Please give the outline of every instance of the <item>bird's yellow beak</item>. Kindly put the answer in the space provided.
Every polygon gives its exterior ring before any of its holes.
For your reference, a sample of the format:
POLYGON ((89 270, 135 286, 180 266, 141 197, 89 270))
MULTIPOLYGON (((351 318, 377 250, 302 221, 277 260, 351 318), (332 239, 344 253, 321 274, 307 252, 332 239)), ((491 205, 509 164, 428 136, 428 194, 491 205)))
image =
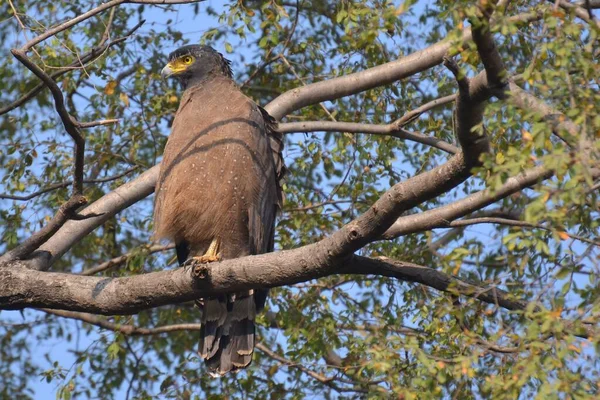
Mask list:
POLYGON ((161 76, 163 80, 167 79, 168 78, 174 74, 174 72, 171 66, 171 63, 168 63, 161 71, 161 76))
POLYGON ((189 66, 189 62, 188 64, 184 63, 181 59, 178 59, 168 62, 161 72, 161 77, 164 79, 168 78, 174 75, 177 75, 185 71, 189 66))

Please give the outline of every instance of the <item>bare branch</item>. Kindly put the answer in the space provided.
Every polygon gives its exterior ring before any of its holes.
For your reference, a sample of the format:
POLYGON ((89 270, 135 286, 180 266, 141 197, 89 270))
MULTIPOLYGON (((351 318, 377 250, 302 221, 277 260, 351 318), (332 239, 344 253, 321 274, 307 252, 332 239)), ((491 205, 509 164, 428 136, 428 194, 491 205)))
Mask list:
POLYGON ((400 236, 441 227, 450 227, 450 222, 464 216, 476 211, 525 188, 533 185, 543 180, 553 176, 553 172, 543 167, 537 167, 524 172, 517 176, 510 178, 499 188, 494 191, 487 189, 470 195, 462 199, 444 206, 417 214, 410 215, 399 218, 382 236, 383 239, 393 239, 400 236))
POLYGON ((85 141, 79 130, 75 124, 73 119, 68 112, 65 107, 63 94, 55 81, 30 60, 26 55, 24 51, 20 50, 12 49, 11 52, 19 61, 29 69, 49 87, 55 102, 55 107, 60 117, 67 132, 75 142, 75 160, 73 186, 73 195, 80 195, 83 191, 83 175, 84 157, 85 141))
POLYGON ((43 308, 39 310, 49 314, 65 318, 74 319, 109 330, 122 333, 122 334, 130 336, 143 336, 180 331, 199 331, 202 324, 187 323, 189 324, 177 324, 162 326, 154 328, 145 328, 127 324, 117 324, 100 317, 87 313, 59 310, 45 309, 43 308))
MULTIPOLYGON (((495 217, 477 217, 475 218, 470 218, 461 220, 453 221, 448 225, 451 227, 464 227, 479 224, 494 224, 539 229, 550 231, 555 231, 557 230, 547 226, 517 220, 495 217)), ((562 232, 569 237, 595 246, 600 246, 600 242, 595 241, 584 237, 568 233, 569 232, 562 232)))
POLYGON ((457 96, 456 94, 441 97, 433 100, 415 109, 408 112, 400 118, 392 123, 398 127, 402 127, 410 123, 419 117, 419 116, 428 111, 439 106, 447 104, 455 101, 457 96))
MULTIPOLYGON (((72 180, 64 182, 53 184, 46 187, 30 194, 21 196, 16 195, 12 195, 0 194, 0 199, 6 199, 20 201, 27 201, 32 199, 36 197, 49 192, 55 190, 66 187, 72 184, 72 180)), ((85 183, 103 183, 113 181, 121 178, 136 170, 139 166, 134 166, 119 174, 109 177, 96 179, 86 180, 82 181, 85 183)))
POLYGON ((360 133, 365 133, 377 135, 390 136, 405 140, 415 141, 441 150, 451 154, 455 154, 459 151, 458 147, 439 139, 415 132, 410 132, 398 127, 395 122, 390 124, 382 125, 378 125, 359 123, 328 121, 307 121, 303 122, 280 123, 277 130, 282 133, 309 132, 337 132, 360 133))
POLYGON ((89 122, 78 122, 74 121, 77 127, 85 129, 100 126, 108 125, 117 123, 121 120, 117 119, 103 119, 105 120, 101 120, 89 122))

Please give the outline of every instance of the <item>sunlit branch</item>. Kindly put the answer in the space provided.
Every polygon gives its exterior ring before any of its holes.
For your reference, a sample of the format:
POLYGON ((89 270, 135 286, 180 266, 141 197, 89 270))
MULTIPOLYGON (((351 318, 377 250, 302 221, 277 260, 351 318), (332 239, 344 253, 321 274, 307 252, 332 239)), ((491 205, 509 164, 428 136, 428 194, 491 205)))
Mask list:
POLYGON ((395 137, 400 139, 413 141, 436 148, 451 154, 457 153, 459 149, 455 146, 442 140, 416 132, 411 132, 399 127, 394 123, 383 125, 330 121, 308 121, 302 122, 279 123, 278 132, 286 133, 307 132, 337 132, 362 133, 395 137))

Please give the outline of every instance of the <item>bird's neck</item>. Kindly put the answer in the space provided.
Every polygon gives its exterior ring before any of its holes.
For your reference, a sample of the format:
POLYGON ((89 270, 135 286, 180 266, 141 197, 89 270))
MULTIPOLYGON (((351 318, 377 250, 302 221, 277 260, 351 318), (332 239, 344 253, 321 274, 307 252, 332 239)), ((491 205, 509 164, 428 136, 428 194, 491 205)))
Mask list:
POLYGON ((184 91, 200 87, 205 87, 213 83, 231 82, 229 83, 233 84, 234 82, 231 78, 220 73, 215 72, 211 72, 204 75, 198 75, 191 77, 187 80, 182 82, 182 84, 184 91))

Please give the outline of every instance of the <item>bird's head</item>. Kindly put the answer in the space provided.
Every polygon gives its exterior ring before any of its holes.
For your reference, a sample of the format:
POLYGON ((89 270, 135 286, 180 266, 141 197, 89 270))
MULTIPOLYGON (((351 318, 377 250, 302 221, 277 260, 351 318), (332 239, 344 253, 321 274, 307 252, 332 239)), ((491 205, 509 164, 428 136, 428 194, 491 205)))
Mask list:
POLYGON ((229 60, 225 59, 222 55, 209 46, 195 45, 187 45, 176 50, 169 55, 169 60, 165 67, 161 70, 161 76, 165 79, 171 77, 176 79, 186 88, 191 86, 213 76, 218 75, 225 76, 231 78, 232 74, 229 60))

